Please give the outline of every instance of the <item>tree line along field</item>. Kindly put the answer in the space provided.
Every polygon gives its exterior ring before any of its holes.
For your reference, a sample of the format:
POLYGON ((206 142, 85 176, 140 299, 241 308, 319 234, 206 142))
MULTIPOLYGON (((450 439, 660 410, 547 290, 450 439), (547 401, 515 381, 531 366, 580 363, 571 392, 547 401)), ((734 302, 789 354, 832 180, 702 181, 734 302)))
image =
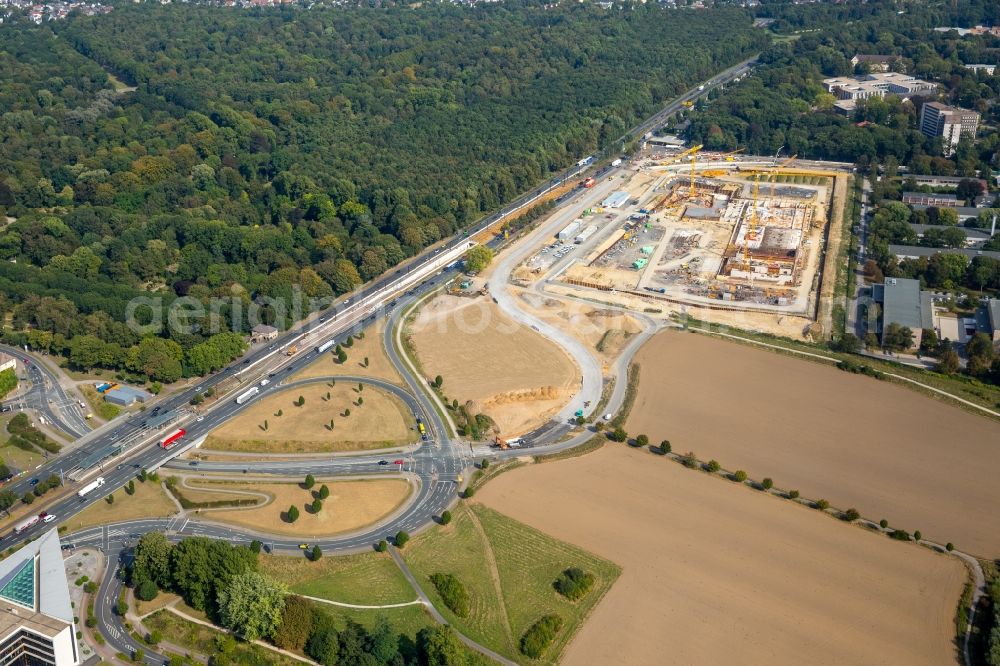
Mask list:
POLYGON ((744 469, 753 479, 772 478, 777 488, 799 490, 805 498, 825 499, 840 509, 854 507, 871 520, 885 519, 907 531, 920 530, 925 537, 987 558, 1000 555, 1000 539, 995 530, 983 529, 994 522, 992 508, 1000 499, 1000 491, 990 472, 1000 460, 996 442, 1000 436, 998 422, 964 411, 901 386, 706 335, 668 331, 651 338, 635 358, 642 368, 637 399, 625 426, 631 435, 646 434, 654 444, 668 438, 675 453, 693 452, 701 461, 716 460, 728 470, 744 469), (692 392, 691 381, 710 389, 692 392), (656 377, 676 378, 657 382, 656 377))
MULTIPOLYGON (((236 12, 201 6, 144 5, 123 6, 102 17, 72 17, 58 24, 0 26, 0 109, 0 213, 18 218, 0 231, 0 260, 0 278, 1 308, 14 314, 11 340, 66 355, 71 365, 109 368, 165 382, 210 370, 215 360, 187 353, 208 338, 204 332, 163 332, 176 347, 149 342, 138 354, 139 337, 122 325, 127 302, 155 292, 166 307, 178 296, 236 298, 245 309, 257 297, 290 298, 296 284, 306 299, 343 294, 472 221, 581 157, 616 141, 629 125, 675 93, 752 53, 767 40, 742 9, 674 13, 643 6, 610 13, 588 5, 389 8, 289 8, 236 12), (136 90, 115 91, 102 66, 136 90)), ((264 320, 288 323, 281 313, 265 307, 264 320)))

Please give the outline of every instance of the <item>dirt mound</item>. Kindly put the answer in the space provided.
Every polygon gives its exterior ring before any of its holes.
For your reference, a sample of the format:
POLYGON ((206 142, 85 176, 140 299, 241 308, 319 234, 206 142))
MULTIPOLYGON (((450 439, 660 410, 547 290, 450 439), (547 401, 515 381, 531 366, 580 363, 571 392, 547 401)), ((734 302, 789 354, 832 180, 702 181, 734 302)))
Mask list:
POLYGON ((594 318, 610 318, 623 316, 621 312, 617 310, 609 309, 597 309, 599 310, 594 310, 586 314, 586 316, 594 318))
POLYGON ((487 407, 514 403, 525 402, 540 400, 550 400, 557 399, 562 396, 563 392, 559 388, 550 385, 535 388, 510 391, 504 392, 493 396, 486 400, 484 406, 487 407))

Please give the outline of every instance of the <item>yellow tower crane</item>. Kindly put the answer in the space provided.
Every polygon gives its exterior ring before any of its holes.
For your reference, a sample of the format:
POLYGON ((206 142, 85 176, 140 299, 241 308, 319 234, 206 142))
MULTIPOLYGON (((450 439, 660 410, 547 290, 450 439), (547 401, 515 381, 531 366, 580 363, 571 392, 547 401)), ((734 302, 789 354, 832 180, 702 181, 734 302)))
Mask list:
POLYGON ((658 162, 657 161, 656 166, 666 166, 678 162, 702 149, 703 145, 697 145, 658 162))
POLYGON ((756 238, 756 231, 758 222, 757 211, 757 207, 759 194, 760 172, 754 175, 754 185, 752 191, 752 200, 750 214, 747 231, 744 236, 743 251, 743 262, 745 270, 750 273, 749 245, 751 240, 756 238))

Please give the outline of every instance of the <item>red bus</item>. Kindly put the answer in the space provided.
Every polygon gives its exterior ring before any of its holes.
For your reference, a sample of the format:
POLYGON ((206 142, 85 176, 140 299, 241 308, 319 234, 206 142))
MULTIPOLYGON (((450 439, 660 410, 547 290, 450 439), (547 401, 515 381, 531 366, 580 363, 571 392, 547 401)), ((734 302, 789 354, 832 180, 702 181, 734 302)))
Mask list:
POLYGON ((158 446, 164 449, 168 449, 177 444, 181 437, 182 437, 186 434, 185 430, 181 428, 174 431, 158 441, 158 446))

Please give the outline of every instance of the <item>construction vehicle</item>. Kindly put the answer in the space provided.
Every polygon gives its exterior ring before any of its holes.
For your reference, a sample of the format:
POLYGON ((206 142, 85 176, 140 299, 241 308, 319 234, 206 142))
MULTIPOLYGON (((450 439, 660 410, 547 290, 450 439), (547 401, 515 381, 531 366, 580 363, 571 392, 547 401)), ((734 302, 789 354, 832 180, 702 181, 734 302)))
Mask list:
POLYGON ((298 350, 297 345, 292 345, 286 352, 286 356, 292 356, 296 354, 298 350))
POLYGON ((581 185, 584 188, 590 188, 595 187, 596 181, 593 177, 589 177, 583 181, 581 185))
POLYGON ((687 108, 691 108, 694 106, 694 102, 690 100, 687 100, 682 102, 682 106, 686 107, 687 108))

